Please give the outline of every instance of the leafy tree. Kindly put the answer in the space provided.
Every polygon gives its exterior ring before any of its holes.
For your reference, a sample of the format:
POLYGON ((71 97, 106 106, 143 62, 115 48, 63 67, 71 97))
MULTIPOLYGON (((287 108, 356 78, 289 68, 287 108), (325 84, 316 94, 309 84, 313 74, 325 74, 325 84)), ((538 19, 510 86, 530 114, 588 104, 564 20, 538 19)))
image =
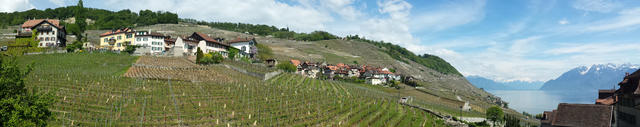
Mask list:
POLYGON ((55 102, 51 93, 44 94, 38 93, 35 91, 26 91, 25 84, 24 76, 25 78, 32 69, 29 65, 26 70, 21 69, 15 62, 15 59, 1 57, 0 61, 0 124, 3 126, 47 126, 47 120, 51 118, 52 114, 48 107, 55 102))
POLYGON ((217 52, 210 52, 209 54, 213 55, 212 56, 212 63, 213 63, 217 64, 222 62, 224 59, 224 57, 221 53, 217 52))
MULTIPOLYGON (((141 47, 137 45, 126 45, 125 50, 122 51, 129 53, 127 54, 133 54, 137 48, 141 47)), ((81 44, 80 46, 82 46, 81 44)))
MULTIPOLYGON (((83 42, 79 41, 74 41, 72 44, 68 44, 66 47, 67 52, 74 52, 76 49, 81 50, 82 50, 82 46, 83 42)), ((128 46, 127 49, 125 49, 126 52, 128 48, 129 48, 128 46)))
POLYGON ((239 52, 239 50, 237 48, 231 47, 230 46, 229 51, 228 57, 230 60, 234 60, 236 57, 236 56, 239 52))
POLYGON ((201 47, 198 47, 196 53, 196 63, 201 63, 201 61, 204 55, 203 51, 199 48, 201 47))
POLYGON ((297 69, 297 67, 291 63, 287 62, 281 62, 283 63, 279 63, 279 64, 275 66, 278 68, 286 72, 295 72, 297 69))
POLYGON ((541 120, 543 118, 543 114, 539 113, 541 114, 537 114, 536 113, 535 118, 541 120))
POLYGON ((486 118, 494 122, 494 126, 496 122, 499 122, 503 120, 504 118, 504 113, 501 108, 496 106, 491 106, 493 107, 488 108, 486 112, 486 118))

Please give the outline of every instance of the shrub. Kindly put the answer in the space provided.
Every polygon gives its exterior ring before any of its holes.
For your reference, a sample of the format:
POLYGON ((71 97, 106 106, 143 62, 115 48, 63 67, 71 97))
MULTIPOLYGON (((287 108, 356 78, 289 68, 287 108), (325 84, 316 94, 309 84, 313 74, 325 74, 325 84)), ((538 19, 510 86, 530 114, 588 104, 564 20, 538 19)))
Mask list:
POLYGON ((221 53, 217 52, 213 53, 215 52, 212 52, 208 53, 212 55, 212 63, 217 63, 215 64, 221 63, 224 59, 223 55, 221 53))
MULTIPOLYGON (((74 41, 73 43, 66 45, 66 48, 67 52, 74 52, 76 49, 81 50, 82 50, 82 43, 84 42, 78 41, 74 41)), ((130 47, 128 46, 125 50, 126 53, 128 50, 132 50, 128 48, 130 47)), ((135 50, 134 48, 133 50, 135 50)))
POLYGON ((230 46, 229 51, 228 59, 233 60, 234 60, 239 52, 240 51, 236 48, 231 47, 230 46))
POLYGON ((202 50, 198 47, 196 53, 196 63, 200 63, 201 59, 203 58, 203 54, 202 50))
POLYGON ((286 72, 295 72, 297 69, 297 67, 291 63, 287 62, 282 62, 284 63, 278 63, 280 64, 276 65, 277 68, 282 70, 286 72))
POLYGON ((491 106, 493 107, 488 108, 486 112, 486 118, 489 120, 493 121, 494 125, 495 125, 496 122, 500 122, 501 121, 504 119, 504 113, 500 107, 496 106, 491 106))
POLYGON ((134 45, 127 45, 124 51, 125 52, 130 53, 128 54, 133 54, 137 48, 141 47, 140 46, 134 45))

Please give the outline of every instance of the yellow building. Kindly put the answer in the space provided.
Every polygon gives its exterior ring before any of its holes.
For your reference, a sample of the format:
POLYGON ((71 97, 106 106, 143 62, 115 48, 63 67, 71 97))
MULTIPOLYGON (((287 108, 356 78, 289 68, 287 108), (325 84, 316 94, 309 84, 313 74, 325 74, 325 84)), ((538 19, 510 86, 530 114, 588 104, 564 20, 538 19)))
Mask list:
POLYGON ((119 51, 123 51, 126 47, 128 45, 132 44, 132 43, 135 39, 135 37, 134 30, 129 28, 122 28, 124 29, 119 29, 110 31, 102 34, 100 36, 100 44, 99 48, 102 49, 112 50, 119 51))

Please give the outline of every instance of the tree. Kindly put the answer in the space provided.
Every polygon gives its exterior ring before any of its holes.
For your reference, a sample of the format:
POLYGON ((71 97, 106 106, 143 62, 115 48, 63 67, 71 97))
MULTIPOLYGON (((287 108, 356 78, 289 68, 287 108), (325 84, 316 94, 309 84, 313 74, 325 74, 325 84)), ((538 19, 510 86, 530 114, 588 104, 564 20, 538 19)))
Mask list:
MULTIPOLYGON (((72 44, 68 44, 66 47, 67 52, 74 52, 76 49, 81 50, 82 50, 82 44, 84 44, 80 41, 76 41, 78 40, 74 41, 72 44)), ((130 48, 128 47, 126 48, 128 49, 130 48)), ((127 51, 126 49, 124 50, 127 51)))
POLYGON ((278 68, 286 72, 295 72, 297 69, 297 67, 291 63, 287 62, 281 62, 283 63, 279 63, 279 64, 275 66, 278 68))
POLYGON ((1 126, 47 126, 47 120, 51 118, 52 114, 48 107, 55 102, 51 93, 44 94, 38 93, 35 91, 26 91, 24 77, 26 77, 31 70, 30 65, 24 70, 19 67, 18 66, 13 58, 9 59, 9 58, 0 57, 0 122, 1 126))
POLYGON ((229 48, 229 53, 228 57, 230 60, 234 60, 236 56, 239 52, 240 51, 236 48, 232 47, 229 48))
POLYGON ((491 106, 493 107, 488 108, 486 112, 486 118, 494 122, 494 126, 496 122, 499 122, 503 120, 504 118, 504 114, 501 108, 496 106, 491 106))
POLYGON ((141 47, 137 45, 126 45, 124 52, 126 52, 130 54, 133 54, 137 48, 141 47))
POLYGON ((201 47, 198 47, 196 53, 196 63, 200 63, 201 59, 203 58, 204 54, 200 48, 201 47))

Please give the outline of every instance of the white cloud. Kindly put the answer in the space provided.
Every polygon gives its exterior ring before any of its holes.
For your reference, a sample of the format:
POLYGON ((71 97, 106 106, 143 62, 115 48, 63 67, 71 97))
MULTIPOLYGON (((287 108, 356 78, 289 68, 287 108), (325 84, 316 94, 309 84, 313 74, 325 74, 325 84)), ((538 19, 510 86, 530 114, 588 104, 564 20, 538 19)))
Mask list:
POLYGON ((619 16, 613 19, 605 20, 597 23, 593 25, 586 28, 586 30, 591 31, 602 31, 620 29, 624 28, 628 28, 632 26, 635 26, 640 25, 640 7, 637 8, 629 9, 619 12, 619 16))
POLYGON ((558 21, 558 24, 562 25, 566 25, 570 23, 566 18, 563 19, 558 21))
POLYGON ((60 6, 64 6, 66 1, 64 0, 49 0, 50 2, 60 7, 60 6))
POLYGON ((310 32, 314 30, 322 30, 326 29, 325 24, 334 20, 328 13, 321 12, 314 8, 307 8, 303 6, 299 6, 291 5, 273 0, 253 0, 249 1, 219 0, 144 0, 133 1, 123 0, 110 0, 106 2, 107 7, 114 7, 111 9, 130 9, 135 11, 144 9, 170 11, 179 14, 183 18, 190 18, 211 21, 237 22, 274 25, 280 27, 289 27, 294 30, 304 32, 310 32))
POLYGON ((614 0, 576 0, 575 2, 574 0, 573 6, 576 10, 577 9, 589 12, 595 12, 606 13, 611 12, 618 8, 622 7, 622 4, 617 2, 614 0))
POLYGON ((581 44, 565 44, 561 45, 562 47, 555 48, 551 49, 545 51, 545 53, 554 55, 573 54, 609 54, 628 51, 635 51, 640 52, 640 43, 593 43, 585 44, 579 43, 581 44))
POLYGON ((0 12, 7 12, 22 11, 35 8, 30 2, 30 0, 0 0, 0 12))
POLYGON ((476 21, 480 20, 484 18, 484 9, 486 2, 485 0, 475 0, 471 1, 468 1, 457 3, 442 4, 439 8, 416 15, 415 19, 412 19, 411 26, 416 28, 416 30, 438 31, 461 25, 467 24, 476 21))

